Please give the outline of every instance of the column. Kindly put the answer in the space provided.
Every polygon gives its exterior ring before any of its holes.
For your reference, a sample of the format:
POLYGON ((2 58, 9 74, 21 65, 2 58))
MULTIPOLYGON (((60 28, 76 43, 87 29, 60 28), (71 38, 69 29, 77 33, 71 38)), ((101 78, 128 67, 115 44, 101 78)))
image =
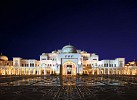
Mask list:
MULTIPOLYGON (((79 74, 79 65, 77 65, 75 71, 76 69, 75 74, 75 75, 79 74)), ((74 66, 74 68, 75 68, 75 67, 74 66)), ((72 70, 72 72, 73 72, 73 71, 72 70)))
POLYGON ((122 66, 120 69, 120 75, 122 75, 122 66))
POLYGON ((54 73, 54 68, 53 70, 53 75, 54 73))
POLYGON ((101 73, 101 68, 99 68, 99 76, 101 73))
POLYGON ((117 67, 116 69, 116 76, 117 74, 117 67))
POLYGON ((92 73, 94 76, 94 69, 93 67, 92 73))
POLYGON ((4 69, 4 75, 6 75, 6 69, 4 69))
POLYGON ((44 75, 46 75, 46 69, 44 67, 44 75))
POLYGON ((26 69, 25 67, 25 76, 27 74, 26 69))
POLYGON ((38 73, 39 71, 39 75, 41 75, 41 69, 39 69, 38 73))
POLYGON ((22 68, 20 68, 19 75, 23 74, 22 73, 22 68))
POLYGON ((36 69, 37 73, 37 75, 39 75, 39 71, 40 70, 36 69))
POLYGON ((110 73, 110 68, 108 66, 108 76, 110 73))
POLYGON ((112 68, 112 76, 114 73, 114 68, 112 68))
POLYGON ((35 75, 35 69, 33 69, 33 75, 35 75))
POLYGON ((97 75, 99 75, 99 68, 95 68, 97 69, 97 75))
POLYGON ((18 74, 16 75, 19 75, 19 67, 18 70, 18 74))
POLYGON ((28 71, 30 76, 30 69, 28 71))

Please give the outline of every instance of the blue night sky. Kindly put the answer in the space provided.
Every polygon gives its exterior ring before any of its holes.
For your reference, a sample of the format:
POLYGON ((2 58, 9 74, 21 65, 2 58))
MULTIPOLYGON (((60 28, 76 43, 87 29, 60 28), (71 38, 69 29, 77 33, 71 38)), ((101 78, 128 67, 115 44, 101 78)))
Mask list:
POLYGON ((12 57, 20 57, 29 59, 30 58, 38 59, 42 52, 50 52, 56 49, 62 49, 63 46, 69 44, 74 45, 78 49, 85 50, 85 51, 98 54, 100 56, 100 60, 103 59, 113 59, 118 57, 122 57, 126 58, 126 61, 132 61, 133 59, 137 59, 137 0, 61 0, 36 0, 38 1, 32 0, 24 1, 18 0, 8 0, 10 1, 3 0, 4 2, 1 0, 0 3, 0 52, 12 59, 12 57))

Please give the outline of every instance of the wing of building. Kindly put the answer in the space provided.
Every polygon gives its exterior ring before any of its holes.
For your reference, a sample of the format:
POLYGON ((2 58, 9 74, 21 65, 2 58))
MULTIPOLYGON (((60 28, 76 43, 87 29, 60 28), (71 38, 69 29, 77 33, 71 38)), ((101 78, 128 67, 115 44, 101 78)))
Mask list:
MULTIPOLYGON (((125 67, 125 58, 117 58, 113 60, 100 60, 99 62, 99 56, 94 53, 88 53, 88 52, 76 49, 74 46, 70 45, 66 45, 60 50, 53 51, 50 53, 42 53, 40 56, 40 60, 30 59, 23 59, 19 57, 13 57, 13 61, 9 61, 7 56, 1 55, 0 58, 0 74, 3 75, 49 75, 53 74, 60 75, 74 75, 81 74, 79 75, 86 74, 92 75, 107 74, 133 74, 131 73, 127 73, 127 67, 125 67)), ((134 70, 136 70, 134 74, 137 74, 137 68, 134 70)))

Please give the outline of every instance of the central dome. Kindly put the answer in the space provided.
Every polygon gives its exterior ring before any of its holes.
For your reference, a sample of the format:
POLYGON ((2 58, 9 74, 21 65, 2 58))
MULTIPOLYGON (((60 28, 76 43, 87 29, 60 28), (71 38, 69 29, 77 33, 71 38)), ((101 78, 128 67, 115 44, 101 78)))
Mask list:
POLYGON ((75 47, 71 45, 67 45, 62 48, 62 53, 77 53, 77 51, 75 47))

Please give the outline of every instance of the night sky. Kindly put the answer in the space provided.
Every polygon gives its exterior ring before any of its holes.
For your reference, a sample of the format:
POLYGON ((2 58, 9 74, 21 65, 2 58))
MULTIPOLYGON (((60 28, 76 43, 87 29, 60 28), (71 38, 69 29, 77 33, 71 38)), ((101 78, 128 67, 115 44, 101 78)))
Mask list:
POLYGON ((63 46, 69 44, 74 45, 78 49, 84 50, 88 52, 95 53, 99 55, 100 59, 113 59, 118 57, 122 57, 126 58, 126 61, 131 61, 137 58, 137 0, 61 0, 42 0, 44 1, 39 0, 35 1, 35 0, 30 1, 30 0, 23 1, 19 0, 8 0, 10 1, 4 0, 0 2, 0 52, 12 59, 12 57, 20 57, 28 59, 38 59, 39 61, 39 56, 44 52, 50 52, 56 49, 62 49, 63 46))

